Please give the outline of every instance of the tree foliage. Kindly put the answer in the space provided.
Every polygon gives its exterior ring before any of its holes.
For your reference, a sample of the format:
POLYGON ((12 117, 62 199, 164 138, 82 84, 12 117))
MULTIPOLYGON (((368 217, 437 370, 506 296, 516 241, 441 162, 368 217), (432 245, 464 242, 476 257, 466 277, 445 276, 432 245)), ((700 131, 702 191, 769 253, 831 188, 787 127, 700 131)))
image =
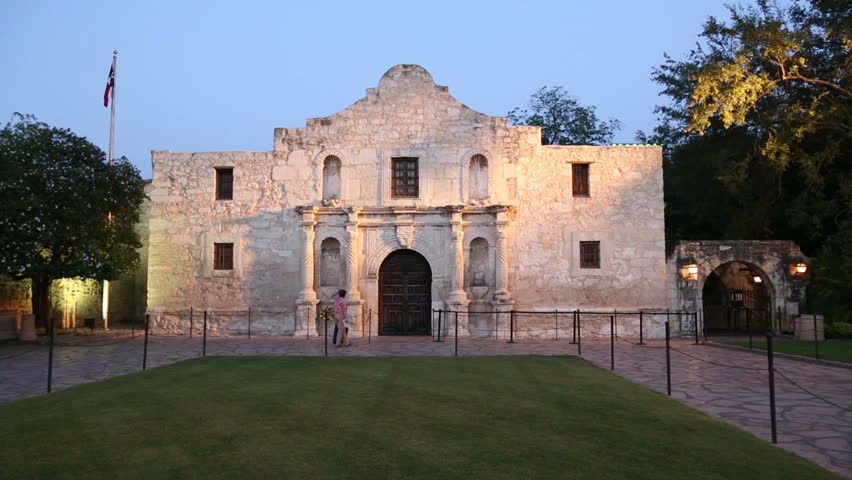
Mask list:
POLYGON ((751 7, 729 7, 730 20, 707 19, 698 46, 683 60, 669 59, 652 74, 672 103, 657 108, 661 122, 649 140, 668 144, 665 162, 668 238, 673 241, 688 238, 788 238, 797 241, 809 255, 817 256, 814 280, 818 299, 852 310, 852 271, 838 267, 852 259, 852 79, 852 2, 836 0, 793 0, 785 9, 765 0, 759 0, 751 7))
POLYGON ((123 157, 110 166, 105 160, 104 152, 84 138, 73 134, 70 130, 53 127, 37 121, 33 116, 17 114, 0 132, 0 231, 0 273, 16 279, 32 279, 33 303, 37 315, 44 315, 50 284, 54 279, 80 277, 102 280, 114 280, 136 268, 139 259, 136 250, 142 245, 134 227, 139 219, 139 208, 145 196, 139 171, 123 157))
POLYGON ((594 106, 588 107, 581 106, 577 99, 567 94, 562 87, 550 87, 544 86, 532 95, 528 108, 523 110, 516 108, 508 113, 509 121, 515 125, 542 126, 542 145, 597 145, 611 143, 613 135, 620 127, 619 121, 614 119, 603 121, 598 120, 594 106))

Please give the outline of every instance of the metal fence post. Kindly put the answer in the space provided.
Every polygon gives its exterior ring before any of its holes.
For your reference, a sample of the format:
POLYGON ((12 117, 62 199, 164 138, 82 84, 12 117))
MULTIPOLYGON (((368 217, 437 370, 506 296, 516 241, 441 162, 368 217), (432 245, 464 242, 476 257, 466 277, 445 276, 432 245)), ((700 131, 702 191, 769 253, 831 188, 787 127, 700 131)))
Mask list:
POLYGON ((641 311, 639 312, 640 334, 639 345, 644 345, 643 336, 643 312, 641 311))
POLYGON ((515 311, 511 309, 510 314, 510 340, 506 343, 515 343, 514 338, 514 317, 515 311))
POLYGON ((145 324, 144 340, 143 353, 143 360, 142 371, 146 370, 147 364, 147 356, 148 344, 149 328, 150 314, 146 313, 145 324))
POLYGON ((813 316, 812 314, 813 320, 814 339, 815 353, 815 358, 819 360, 819 345, 817 327, 817 319, 815 313, 813 316))
POLYGON ((249 307, 248 312, 248 339, 251 339, 251 307, 249 307))
POLYGON ((575 344, 577 340, 577 320, 576 311, 572 311, 572 340, 571 344, 575 344))
POLYGON ((670 320, 670 312, 668 308, 666 310, 666 322, 668 323, 670 320))
POLYGON ((670 328, 669 323, 667 320, 665 323, 666 356, 666 363, 667 385, 667 392, 670 397, 671 395, 671 376, 670 353, 670 328))
POLYGON ((753 336, 751 326, 751 311, 750 309, 746 309, 746 326, 749 333, 749 349, 753 349, 753 336))
POLYGON ((206 356, 206 351, 207 329, 207 310, 204 311, 203 332, 203 345, 202 356, 206 356))
POLYGON ((456 311, 455 314, 455 351, 454 356, 458 357, 458 311, 456 311))
POLYGON ((776 408, 775 401, 774 372, 773 355, 772 333, 768 332, 766 337, 767 345, 767 351, 769 375, 770 404, 771 426, 772 443, 777 444, 776 408))
POLYGON ((579 310, 577 310, 576 313, 577 335, 578 356, 582 356, 582 339, 581 322, 581 318, 579 310))
POLYGON ((611 370, 615 371, 614 370, 614 342, 615 338, 614 321, 614 316, 610 316, 611 324, 611 370))
POLYGON ((555 340, 558 341, 559 321, 559 316, 558 318, 559 313, 557 308, 555 311, 555 328, 556 326, 555 333, 555 340))
POLYGON ((494 311, 495 327, 495 341, 499 343, 499 328, 500 312, 498 311, 494 311))
MULTIPOLYGON (((328 320, 327 315, 323 315, 324 331, 324 356, 328 357, 328 320)), ((346 332, 339 332, 341 336, 346 332)), ((342 344, 338 338, 338 345, 342 344)))
POLYGON ((190 309, 190 321, 189 338, 192 338, 193 330, 193 323, 194 311, 192 306, 190 309))
POLYGON ((441 342, 442 324, 442 318, 443 310, 438 310, 437 335, 436 339, 432 340, 436 342, 441 342))
POLYGON ((698 319, 698 314, 697 310, 693 313, 694 319, 695 340, 695 345, 699 345, 699 340, 698 319))
POLYGON ((51 393, 52 389, 52 376, 54 344, 55 326, 55 320, 52 316, 49 321, 49 353, 48 364, 47 387, 47 393, 51 393))
POLYGON ((370 308, 368 311, 368 328, 367 326, 368 334, 368 344, 371 344, 371 333, 372 315, 372 311, 370 308))
POLYGON ((614 309, 613 318, 614 316, 614 328, 616 339, 618 336, 617 331, 618 327, 617 322, 617 309, 614 309))

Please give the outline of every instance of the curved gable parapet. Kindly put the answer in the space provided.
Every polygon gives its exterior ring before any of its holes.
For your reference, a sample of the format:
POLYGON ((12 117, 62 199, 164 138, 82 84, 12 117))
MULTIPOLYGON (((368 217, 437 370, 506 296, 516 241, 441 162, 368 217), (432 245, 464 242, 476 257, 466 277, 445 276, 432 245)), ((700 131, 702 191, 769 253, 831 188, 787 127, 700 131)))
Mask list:
POLYGON ((413 64, 400 64, 390 68, 387 72, 385 72, 379 82, 378 89, 379 94, 392 94, 396 92, 405 93, 420 90, 434 90, 438 92, 448 92, 447 86, 437 86, 432 76, 426 69, 419 65, 413 64))
POLYGON ((470 133, 486 134, 508 127, 506 117, 488 115, 471 109, 452 96, 446 86, 437 85, 429 72, 419 65, 401 64, 391 68, 380 78, 377 88, 369 88, 366 96, 341 111, 325 117, 308 118, 304 129, 276 129, 276 146, 281 143, 278 139, 287 139, 291 142, 302 143, 309 137, 331 138, 345 136, 355 136, 362 139, 366 136, 378 136, 399 140, 409 139, 420 142, 430 138, 447 138, 446 131, 451 130, 454 135, 464 129, 470 133))

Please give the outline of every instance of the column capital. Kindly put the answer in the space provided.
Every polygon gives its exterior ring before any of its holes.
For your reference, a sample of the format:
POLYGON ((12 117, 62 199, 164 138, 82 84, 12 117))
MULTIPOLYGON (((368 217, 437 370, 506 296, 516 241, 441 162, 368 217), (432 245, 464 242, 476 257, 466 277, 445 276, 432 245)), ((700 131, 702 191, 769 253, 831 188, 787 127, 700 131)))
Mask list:
POLYGON ((361 212, 361 208, 355 207, 346 207, 347 217, 347 226, 353 226, 353 225, 357 227, 359 223, 359 217, 361 212))
POLYGON ((296 212, 300 214, 302 218, 301 217, 300 225, 305 226, 313 226, 317 223, 315 218, 318 208, 319 207, 313 206, 297 206, 295 208, 296 212))

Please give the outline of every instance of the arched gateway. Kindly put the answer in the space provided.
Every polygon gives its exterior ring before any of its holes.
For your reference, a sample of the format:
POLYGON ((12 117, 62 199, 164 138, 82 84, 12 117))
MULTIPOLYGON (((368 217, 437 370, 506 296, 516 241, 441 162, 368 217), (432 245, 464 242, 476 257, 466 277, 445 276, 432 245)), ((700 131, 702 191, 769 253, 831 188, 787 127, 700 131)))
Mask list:
POLYGON ((431 331, 431 290, 432 272, 427 260, 417 252, 405 249, 394 251, 383 262, 379 270, 379 301, 380 313, 378 334, 383 335, 429 335, 431 331))

